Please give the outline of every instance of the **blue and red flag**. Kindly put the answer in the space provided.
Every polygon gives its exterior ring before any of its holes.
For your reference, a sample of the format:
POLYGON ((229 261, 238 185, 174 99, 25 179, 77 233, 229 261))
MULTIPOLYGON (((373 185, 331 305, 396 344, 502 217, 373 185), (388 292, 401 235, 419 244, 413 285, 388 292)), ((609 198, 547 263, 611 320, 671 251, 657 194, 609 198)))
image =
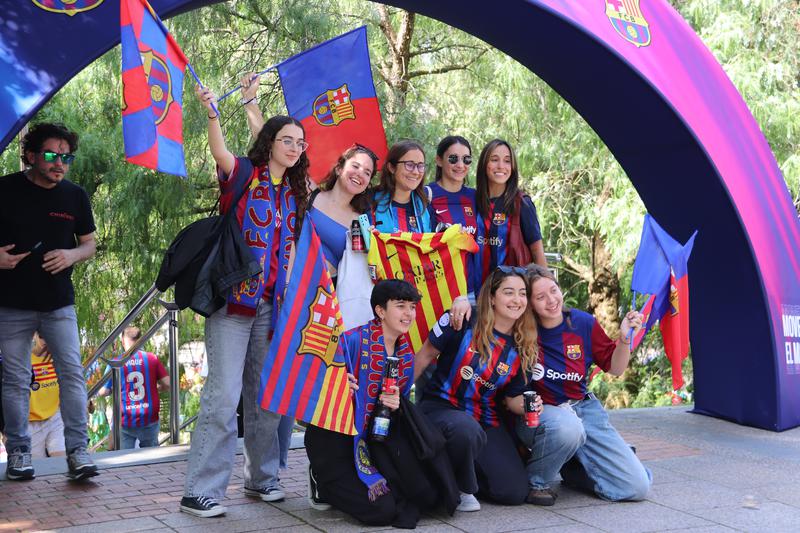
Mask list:
POLYGON ((183 176, 187 176, 183 149, 182 116, 182 99, 184 71, 189 61, 146 0, 122 0, 120 15, 122 64, 123 102, 122 113, 124 146, 127 161, 163 172, 183 176))
POLYGON ((366 26, 361 27, 320 44, 285 61, 277 66, 289 115, 297 119, 303 124, 309 145, 308 156, 311 163, 309 174, 315 182, 320 182, 336 163, 340 154, 355 143, 368 147, 376 154, 382 164, 388 149, 371 70, 367 41, 366 26))
POLYGON ((354 409, 347 378, 346 354, 339 346, 339 338, 343 331, 343 323, 332 281, 326 267, 320 240, 308 215, 296 244, 296 260, 288 281, 287 294, 293 295, 281 307, 274 331, 281 333, 273 338, 261 373, 260 390, 260 404, 263 409, 293 417, 326 429, 350 435, 357 435, 354 425, 354 409))
POLYGON ((634 267, 631 287, 633 291, 649 295, 642 312, 645 316, 645 325, 634 340, 635 348, 655 322, 659 320, 666 355, 671 364, 673 389, 677 390, 683 386, 683 380, 681 368, 682 361, 688 356, 689 344, 689 316, 688 261, 697 232, 692 235, 685 245, 681 244, 664 231, 650 215, 646 213, 643 227, 641 240, 634 267))

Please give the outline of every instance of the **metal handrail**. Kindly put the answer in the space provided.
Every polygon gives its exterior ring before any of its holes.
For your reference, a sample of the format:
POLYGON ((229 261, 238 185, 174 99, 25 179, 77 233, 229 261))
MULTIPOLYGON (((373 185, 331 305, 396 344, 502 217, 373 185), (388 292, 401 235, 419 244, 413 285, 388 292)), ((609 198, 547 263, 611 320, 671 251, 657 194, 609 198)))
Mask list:
POLYGON ((95 385, 91 387, 87 394, 89 399, 97 395, 107 382, 110 376, 112 382, 113 436, 113 446, 118 449, 121 438, 121 369, 140 348, 166 323, 168 324, 168 341, 170 388, 170 418, 169 422, 170 432, 168 439, 173 444, 178 444, 180 431, 190 422, 180 425, 179 392, 179 373, 177 356, 178 348, 178 320, 179 308, 175 303, 157 300, 166 311, 156 321, 125 353, 118 357, 105 357, 104 353, 111 347, 116 339, 144 310, 160 293, 154 284, 140 299, 97 349, 84 366, 84 372, 91 368, 101 358, 110 368, 95 385))

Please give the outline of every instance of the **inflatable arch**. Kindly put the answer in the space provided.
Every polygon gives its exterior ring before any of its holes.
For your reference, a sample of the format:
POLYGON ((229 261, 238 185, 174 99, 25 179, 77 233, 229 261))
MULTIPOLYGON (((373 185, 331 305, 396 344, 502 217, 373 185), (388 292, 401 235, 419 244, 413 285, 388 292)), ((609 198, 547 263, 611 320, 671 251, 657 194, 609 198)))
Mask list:
MULTIPOLYGON (((695 386, 695 411, 766 429, 782 430, 800 425, 800 223, 780 171, 764 137, 737 90, 691 28, 665 0, 497 0, 488 4, 481 0, 393 0, 386 3, 432 17, 478 37, 519 61, 539 76, 575 108, 604 141, 627 174, 651 214, 676 238, 684 242, 695 228, 700 230, 690 262, 691 330, 695 386)), ((0 32, 0 73, 4 81, 0 109, 0 147, 5 147, 35 112, 77 72, 119 42, 119 2, 108 0, 24 0, 5 5, 0 32)), ((151 0, 163 18, 208 4, 215 0, 151 0)))

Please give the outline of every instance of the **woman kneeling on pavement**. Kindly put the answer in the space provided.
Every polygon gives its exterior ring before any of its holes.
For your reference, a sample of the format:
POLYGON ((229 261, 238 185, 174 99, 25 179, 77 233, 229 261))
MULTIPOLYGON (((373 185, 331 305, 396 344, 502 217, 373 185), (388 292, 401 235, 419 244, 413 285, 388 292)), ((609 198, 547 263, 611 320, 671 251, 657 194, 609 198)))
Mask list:
POLYGON ((524 502, 528 492, 525 468, 511 435, 502 423, 498 410, 498 400, 512 384, 518 389, 526 383, 525 371, 532 371, 537 358, 536 326, 531 314, 527 312, 528 286, 524 268, 500 266, 490 272, 479 293, 475 323, 456 332, 450 321, 460 323, 463 317, 446 314, 441 317, 417 355, 415 372, 418 376, 438 356, 438 365, 426 387, 420 407, 446 435, 447 449, 461 494, 458 511, 479 511, 480 504, 474 494, 505 505, 518 505, 524 502))
MULTIPOLYGON (((391 525, 402 528, 415 528, 423 510, 429 509, 443 502, 450 513, 457 506, 457 490, 450 470, 452 490, 446 490, 447 474, 428 461, 421 462, 410 435, 420 428, 409 421, 412 416, 419 422, 420 415, 407 400, 413 381, 414 354, 407 334, 416 317, 416 308, 421 296, 412 285, 403 280, 384 280, 376 283, 370 301, 376 317, 366 324, 343 333, 340 344, 352 372, 349 376, 354 396, 356 429, 360 433, 354 437, 309 425, 305 434, 306 451, 310 462, 309 475, 309 499, 313 509, 324 510, 332 506, 351 515, 367 525, 391 525), (391 412, 388 437, 382 442, 373 441, 373 415, 381 404, 391 412), (397 358, 398 375, 396 385, 383 390, 382 386, 388 355, 397 358)), ((442 454, 444 465, 450 467, 442 454)))
POLYGON ((652 482, 651 473, 638 459, 631 448, 610 424, 606 412, 594 394, 587 392, 587 377, 592 363, 615 376, 621 375, 627 367, 630 357, 630 340, 642 327, 642 314, 629 310, 620 326, 622 337, 616 342, 612 341, 592 315, 576 309, 564 310, 562 293, 552 273, 542 266, 529 265, 528 275, 531 288, 530 305, 538 326, 541 355, 527 386, 510 392, 506 403, 513 412, 522 412, 522 392, 527 389, 537 392, 544 404, 538 428, 530 428, 521 422, 517 422, 517 435, 531 450, 532 456, 527 467, 531 489, 528 501, 538 505, 553 505, 556 495, 551 486, 559 473, 565 483, 611 501, 644 500, 652 482))

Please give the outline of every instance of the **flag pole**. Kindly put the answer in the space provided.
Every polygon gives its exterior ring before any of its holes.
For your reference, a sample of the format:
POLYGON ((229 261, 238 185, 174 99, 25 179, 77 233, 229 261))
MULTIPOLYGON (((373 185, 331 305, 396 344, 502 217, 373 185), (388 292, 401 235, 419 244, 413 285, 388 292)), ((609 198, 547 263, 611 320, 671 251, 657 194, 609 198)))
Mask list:
MULTIPOLYGON (((634 342, 633 333, 634 329, 635 328, 631 327, 629 333, 630 341, 629 347, 630 351, 633 351, 633 346, 634 342)), ((636 292, 634 289, 632 292, 631 310, 635 310, 636 308, 636 303, 635 305, 636 297, 636 292)))
MULTIPOLYGON (((268 72, 276 69, 286 61, 284 60, 269 67, 255 74, 250 80, 251 81, 255 80, 257 77, 262 75, 268 72)), ((225 99, 241 88, 243 87, 240 83, 239 85, 218 98, 217 101, 219 102, 225 99)))

